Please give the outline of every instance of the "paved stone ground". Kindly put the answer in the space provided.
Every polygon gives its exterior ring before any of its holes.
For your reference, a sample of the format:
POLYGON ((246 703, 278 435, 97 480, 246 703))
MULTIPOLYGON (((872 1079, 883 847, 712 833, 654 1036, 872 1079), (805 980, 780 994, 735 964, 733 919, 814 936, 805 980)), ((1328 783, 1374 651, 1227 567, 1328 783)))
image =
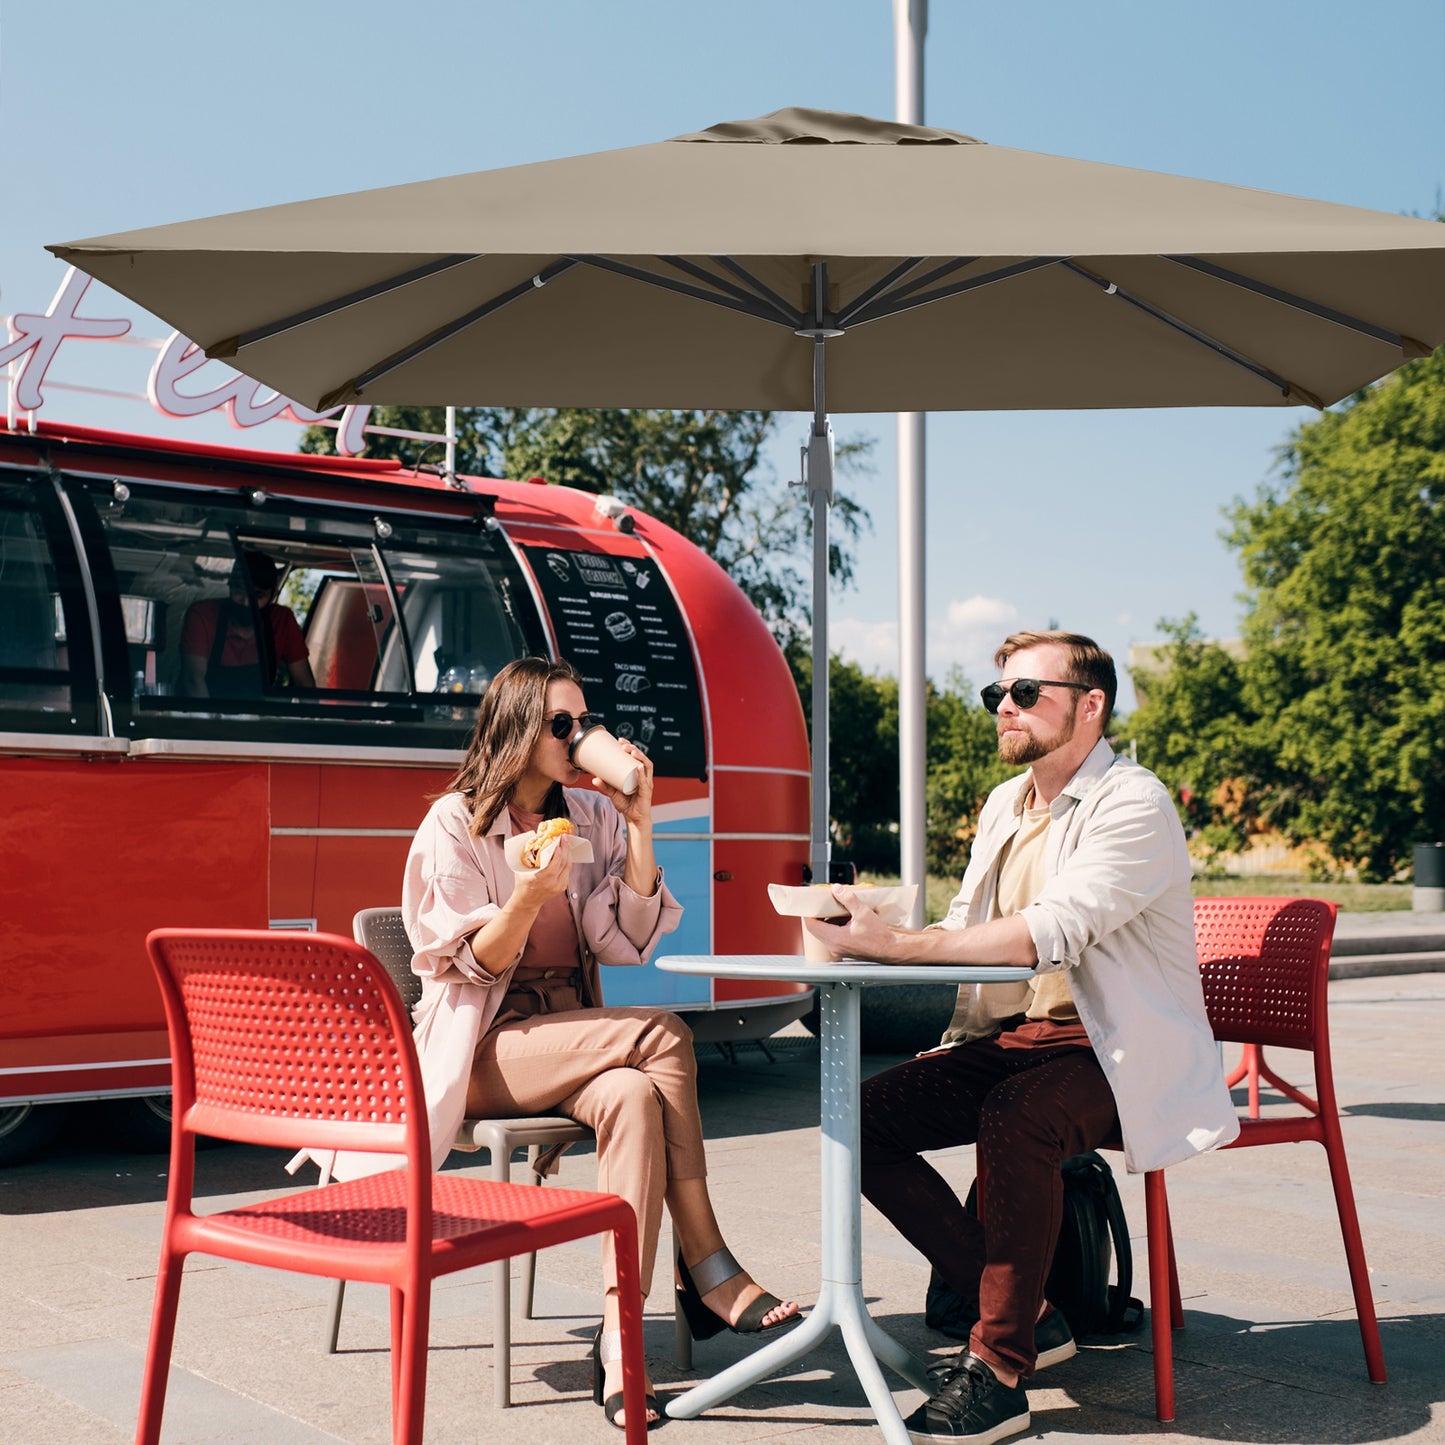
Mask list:
MULTIPOLYGON (((1331 985, 1337 1088, 1391 1382, 1367 1382, 1323 1153, 1312 1145, 1233 1151, 1190 1162, 1168 1175, 1187 1325, 1175 1338, 1179 1417, 1172 1427, 1155 1423, 1148 1332, 1086 1345, 1077 1357, 1039 1376, 1028 1438, 1262 1442, 1445 1442, 1445 974, 1340 979, 1331 985)), ((4 1445, 109 1445, 132 1438, 164 1194, 165 1159, 104 1152, 102 1140, 80 1138, 49 1160, 0 1173, 0 1437, 4 1445)), ((352 1286, 337 1356, 320 1349, 327 1283, 196 1259, 183 1287, 165 1440, 297 1445, 389 1439, 385 1293, 352 1286)), ((699 1053, 714 1200, 736 1252, 771 1290, 808 1302, 816 1290, 818 1267, 817 1046, 798 1032, 778 1040, 772 1063, 756 1048, 699 1053)), ((430 1442, 619 1440, 590 1402, 586 1347, 596 1323, 599 1276, 595 1247, 579 1244, 540 1257, 537 1318, 514 1324, 513 1409, 493 1409, 487 1284, 479 1276, 453 1278, 435 1295, 428 1408, 430 1442)), ((668 1422, 667 1440, 729 1445, 781 1439, 831 1445, 879 1438, 836 1335, 832 1344, 700 1420, 668 1422)), ((864 1207, 865 1286, 876 1318, 918 1353, 942 1355, 955 1348, 921 1324, 926 1268, 879 1215, 864 1207)), ((216 1204, 286 1189, 275 1152, 231 1146, 201 1155, 200 1188, 216 1204)), ((647 1354, 663 1394, 693 1376, 672 1365, 672 1323, 663 1264, 648 1320, 647 1354)), ((1139 1264, 1133 1289, 1147 1298, 1141 1181, 1120 1176, 1139 1264)), ((695 1347, 696 1373, 711 1373, 744 1352, 743 1342, 727 1336, 695 1347)), ((581 1188, 596 1183, 590 1152, 564 1160, 562 1182, 581 1188)), ((962 1190, 972 1175, 971 1149, 943 1155, 943 1168, 962 1190)), ((899 1380, 895 1397, 906 1412, 920 1397, 899 1380)), ((1305 1073, 1299 1059, 1279 1058, 1285 1076, 1305 1073)), ((865 1073, 892 1061, 870 1055, 865 1073)))

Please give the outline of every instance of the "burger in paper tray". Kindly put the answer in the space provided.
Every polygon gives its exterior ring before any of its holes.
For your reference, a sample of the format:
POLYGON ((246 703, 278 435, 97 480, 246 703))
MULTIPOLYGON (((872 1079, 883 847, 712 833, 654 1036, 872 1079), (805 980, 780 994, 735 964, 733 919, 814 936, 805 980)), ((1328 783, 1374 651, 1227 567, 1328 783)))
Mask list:
POLYGON ((515 873, 545 868, 558 849, 562 849, 567 862, 590 862, 594 856, 590 842, 577 835, 570 819, 559 817, 546 820, 537 830, 519 834, 508 839, 504 846, 504 858, 515 873))
MULTIPOLYGON (((848 910, 833 896, 832 885, 790 886, 770 883, 767 890, 774 909, 780 915, 840 922, 849 918, 848 910)), ((859 902, 876 911, 886 926, 902 925, 911 913, 918 890, 917 884, 899 885, 854 885, 853 890, 859 902)), ((837 956, 800 925, 804 958, 817 963, 836 961, 837 956)))

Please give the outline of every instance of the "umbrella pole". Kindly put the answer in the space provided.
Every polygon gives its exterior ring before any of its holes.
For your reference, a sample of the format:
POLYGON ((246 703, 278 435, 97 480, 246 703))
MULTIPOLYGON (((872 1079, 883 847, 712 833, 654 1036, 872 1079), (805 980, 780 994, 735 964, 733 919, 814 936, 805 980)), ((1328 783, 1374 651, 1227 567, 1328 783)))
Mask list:
POLYGON ((831 858, 829 774, 829 664, 828 637, 829 517, 833 496, 834 439, 825 404, 825 341, 843 332, 827 323, 827 263, 815 263, 813 270, 813 324, 796 332, 813 342, 814 416, 807 447, 806 481, 813 522, 812 676, 812 809, 810 863, 812 882, 829 883, 831 858))

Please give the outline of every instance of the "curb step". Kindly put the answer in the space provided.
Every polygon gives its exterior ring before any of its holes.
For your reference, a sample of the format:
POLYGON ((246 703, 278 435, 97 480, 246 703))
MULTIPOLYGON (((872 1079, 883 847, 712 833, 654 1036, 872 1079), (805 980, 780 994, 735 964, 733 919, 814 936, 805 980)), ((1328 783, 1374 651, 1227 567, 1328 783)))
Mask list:
POLYGON ((1387 953, 1376 952, 1340 955, 1337 939, 1329 967, 1329 979, 1338 979, 1434 972, 1445 972, 1445 950, 1402 951, 1387 953))

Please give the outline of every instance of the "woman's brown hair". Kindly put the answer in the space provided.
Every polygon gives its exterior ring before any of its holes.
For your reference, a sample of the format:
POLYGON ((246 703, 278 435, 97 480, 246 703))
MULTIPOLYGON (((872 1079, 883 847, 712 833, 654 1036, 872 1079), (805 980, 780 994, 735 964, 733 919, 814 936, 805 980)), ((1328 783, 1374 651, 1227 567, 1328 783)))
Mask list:
MULTIPOLYGON (((509 663, 491 680, 479 706, 475 726, 464 760, 444 791, 462 793, 471 805, 471 833, 477 837, 485 833, 510 800, 515 787, 525 773, 544 726, 547 690, 553 682, 564 681, 583 687, 583 678, 570 663, 526 656, 509 663)), ((561 784, 553 783, 542 808, 544 818, 568 816, 561 784)))

